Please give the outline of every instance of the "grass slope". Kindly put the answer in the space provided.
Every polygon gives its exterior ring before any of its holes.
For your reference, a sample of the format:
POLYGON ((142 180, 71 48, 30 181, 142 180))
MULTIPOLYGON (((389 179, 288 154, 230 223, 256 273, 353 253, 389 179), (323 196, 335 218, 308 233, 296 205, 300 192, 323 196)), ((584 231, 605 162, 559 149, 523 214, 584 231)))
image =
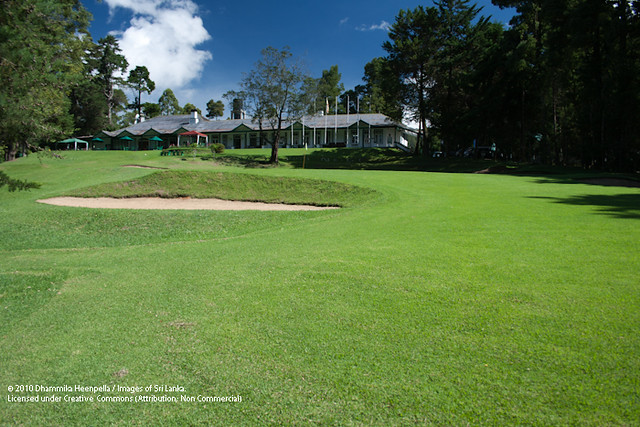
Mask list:
POLYGON ((350 185, 328 181, 286 177, 261 176, 223 172, 201 171, 166 171, 150 174, 135 180, 116 183, 108 183, 75 190, 66 195, 82 197, 170 197, 218 198, 228 200, 256 201, 273 203, 302 204, 321 206, 356 206, 372 198, 375 191, 350 185))
POLYGON ((640 335, 640 284, 640 190, 598 186, 532 177, 382 171, 257 169, 251 174, 330 180, 376 190, 377 201, 333 212, 190 213, 97 211, 37 205, 34 200, 105 182, 141 179, 151 171, 120 167, 132 163, 175 169, 219 170, 204 161, 182 161, 130 153, 71 153, 65 160, 43 164, 28 158, 1 167, 16 178, 30 177, 45 184, 40 189, 22 193, 0 192, 0 259, 0 395, 0 421, 9 424, 78 424, 137 423, 242 425, 257 424, 529 424, 632 425, 640 423, 640 335), (20 404, 7 402, 7 387, 12 384, 142 386, 162 384, 183 386, 185 393, 152 393, 176 396, 242 395, 242 403, 58 403, 20 404))

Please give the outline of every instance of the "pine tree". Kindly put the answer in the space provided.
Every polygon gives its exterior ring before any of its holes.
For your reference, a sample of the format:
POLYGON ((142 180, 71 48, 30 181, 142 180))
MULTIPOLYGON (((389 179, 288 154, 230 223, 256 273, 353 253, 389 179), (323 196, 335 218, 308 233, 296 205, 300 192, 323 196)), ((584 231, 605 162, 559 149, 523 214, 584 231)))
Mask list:
POLYGON ((118 86, 123 87, 126 81, 120 76, 124 74, 128 67, 128 63, 125 57, 121 53, 117 40, 112 34, 100 39, 92 49, 88 63, 96 72, 95 76, 101 87, 108 106, 108 117, 109 125, 113 125, 113 113, 117 106, 117 102, 116 91, 118 86))
POLYGON ((142 109, 141 96, 143 92, 150 94, 155 88, 155 83, 150 78, 148 69, 144 66, 136 66, 135 69, 130 71, 127 81, 127 85, 136 91, 137 95, 135 104, 135 108, 139 117, 142 117, 142 109))

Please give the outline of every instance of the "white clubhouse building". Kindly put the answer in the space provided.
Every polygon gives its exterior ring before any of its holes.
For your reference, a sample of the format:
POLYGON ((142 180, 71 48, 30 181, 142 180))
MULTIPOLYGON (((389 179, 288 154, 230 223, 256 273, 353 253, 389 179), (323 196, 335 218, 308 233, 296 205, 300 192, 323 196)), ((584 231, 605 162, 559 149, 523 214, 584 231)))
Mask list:
MULTIPOLYGON (((270 124, 263 122, 263 134, 267 136, 261 138, 260 126, 250 119, 220 120, 207 120, 195 111, 188 115, 158 116, 115 131, 102 131, 95 135, 91 143, 92 149, 101 150, 151 150, 167 148, 171 146, 185 146, 196 142, 200 145, 207 146, 214 143, 222 143, 226 149, 265 148, 270 147, 266 140, 271 140, 270 124)), ((361 148, 366 147, 397 147, 408 151, 415 143, 415 130, 382 114, 309 115, 292 122, 283 122, 279 146, 288 148, 345 147, 361 148)))

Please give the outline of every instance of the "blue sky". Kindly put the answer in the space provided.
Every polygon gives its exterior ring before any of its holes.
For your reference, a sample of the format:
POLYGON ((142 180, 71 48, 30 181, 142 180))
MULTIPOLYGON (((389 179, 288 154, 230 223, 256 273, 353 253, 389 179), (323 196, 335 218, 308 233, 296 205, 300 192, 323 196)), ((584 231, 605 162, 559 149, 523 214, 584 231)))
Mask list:
MULTIPOLYGON (((208 99, 222 99, 222 94, 237 87, 243 72, 248 72, 259 58, 261 49, 270 46, 278 48, 289 46, 295 55, 303 58, 311 75, 316 77, 333 65, 338 65, 345 88, 349 89, 361 83, 365 64, 375 57, 385 55, 381 45, 387 38, 386 28, 393 23, 399 10, 432 5, 431 1, 397 0, 326 0, 322 1, 284 0, 278 2, 223 0, 215 1, 188 0, 83 0, 83 5, 94 15, 90 30, 95 41, 108 34, 115 34, 131 66, 146 65, 157 85, 154 93, 143 96, 143 101, 156 102, 164 89, 172 88, 182 106, 189 101, 204 111, 208 99)), ((494 21, 507 23, 512 15, 511 11, 504 11, 492 5, 490 0, 478 0, 477 4, 484 7, 482 14, 492 16, 494 21)), ((225 118, 229 111, 225 107, 225 118)))

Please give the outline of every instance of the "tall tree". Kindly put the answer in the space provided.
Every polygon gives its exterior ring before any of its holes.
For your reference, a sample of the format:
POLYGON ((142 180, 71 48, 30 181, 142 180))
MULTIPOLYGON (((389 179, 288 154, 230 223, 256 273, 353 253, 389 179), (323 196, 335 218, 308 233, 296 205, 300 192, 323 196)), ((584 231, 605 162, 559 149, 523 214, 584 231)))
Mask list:
POLYGON ((302 83, 305 78, 301 63, 293 57, 287 46, 281 50, 272 47, 268 47, 262 50, 262 57, 255 65, 253 70, 246 74, 240 83, 241 92, 227 92, 227 98, 239 98, 244 100, 244 107, 248 109, 254 121, 258 123, 261 131, 261 137, 272 145, 270 163, 278 164, 278 151, 283 121, 297 119, 303 114, 304 108, 302 101, 302 83), (263 126, 268 125, 270 135, 265 134, 263 126))
POLYGON ((72 88, 69 95, 70 101, 70 111, 74 119, 74 126, 77 134, 82 135, 91 135, 109 127, 108 116, 108 105, 100 84, 89 69, 85 74, 84 79, 76 83, 72 88))
POLYGON ((69 113, 70 103, 67 94, 72 84, 82 77, 82 57, 87 45, 87 27, 90 15, 77 0, 5 0, 0 10, 0 104, 0 144, 5 147, 5 160, 14 160, 18 151, 71 134, 74 121, 69 113))
POLYGON ((107 102, 108 110, 108 120, 110 125, 113 125, 113 113, 116 106, 116 102, 115 93, 117 86, 122 86, 125 82, 123 76, 129 65, 126 59, 121 53, 117 39, 112 34, 100 39, 97 44, 93 46, 90 55, 89 65, 96 70, 96 77, 101 86, 107 102))
POLYGON ((417 142, 415 150, 416 154, 424 154, 429 151, 426 143, 428 122, 434 119, 436 110, 430 103, 431 98, 430 93, 435 86, 434 71, 436 66, 434 53, 443 46, 439 38, 440 29, 442 24, 436 8, 424 8, 420 6, 413 10, 401 10, 389 32, 390 40, 384 43, 383 48, 388 52, 388 61, 403 85, 401 94, 407 110, 413 119, 418 122, 419 126, 417 142))
POLYGON ((361 100, 362 100, 366 93, 366 89, 364 85, 358 85, 353 89, 347 90, 341 94, 339 100, 342 107, 343 105, 346 113, 348 111, 349 114, 354 114, 359 112, 358 108, 361 100))
POLYGON ((224 113, 224 103, 221 101, 215 101, 212 99, 207 102, 207 117, 209 118, 213 118, 222 117, 224 113))
POLYGON ((470 90, 472 86, 472 75, 479 59, 480 50, 477 43, 482 32, 487 29, 488 18, 475 19, 480 11, 475 5, 469 5, 468 0, 441 0, 434 2, 434 7, 425 8, 419 7, 413 10, 401 11, 389 33, 390 40, 383 45, 388 54, 391 69, 402 83, 404 99, 407 108, 419 125, 419 131, 416 153, 428 153, 431 144, 427 143, 427 128, 429 124, 441 141, 443 151, 458 142, 469 138, 466 116, 470 113, 470 90))
POLYGON ((470 138, 464 117, 469 113, 469 95, 471 88, 471 77, 480 57, 480 49, 477 42, 481 33, 485 30, 489 19, 483 17, 475 21, 480 11, 476 5, 470 5, 468 0, 440 0, 435 2, 441 26, 436 35, 440 42, 437 50, 430 53, 436 57, 437 61, 430 74, 435 81, 435 86, 430 93, 440 114, 433 117, 432 123, 437 129, 442 142, 442 150, 445 151, 456 142, 470 138))
POLYGON ((321 112, 324 112, 325 104, 324 100, 320 100, 318 92, 318 79, 314 78, 310 76, 306 76, 303 80, 301 86, 301 90, 303 102, 306 106, 305 113, 311 115, 315 115, 321 112))
MULTIPOLYGON (((113 99, 113 112, 116 113, 116 118, 118 118, 117 114, 126 112, 129 104, 127 97, 125 93, 122 89, 115 89, 113 99)), ((114 130, 123 127, 119 120, 115 119, 114 124, 109 126, 109 130, 114 130)))
POLYGON ((370 112, 375 112, 384 114, 396 120, 401 120, 403 115, 403 111, 400 97, 398 96, 402 91, 402 84, 398 76, 392 68, 391 62, 385 58, 378 57, 373 59, 365 65, 363 80, 365 84, 362 88, 362 96, 359 103, 369 107, 370 112))
POLYGON ((123 92, 117 86, 123 86, 124 80, 122 76, 125 72, 128 64, 124 56, 119 53, 120 51, 117 40, 112 36, 108 36, 99 40, 97 44, 92 43, 85 53, 83 78, 74 85, 70 94, 71 108, 77 133, 84 135, 93 134, 103 129, 113 129, 118 126, 114 119, 114 114, 122 110, 122 106, 127 100, 122 98, 123 92))
POLYGON ((321 78, 315 78, 308 76, 304 79, 302 89, 304 100, 303 102, 307 104, 307 112, 310 114, 317 114, 320 110, 327 114, 334 114, 336 105, 336 97, 340 96, 344 89, 344 85, 340 82, 341 78, 341 74, 338 69, 338 65, 332 65, 329 70, 323 70, 321 78))
POLYGON ((501 142, 501 153, 505 152, 505 142, 514 139, 503 136, 504 122, 511 109, 505 105, 513 98, 506 94, 506 65, 505 52, 503 48, 505 32, 501 23, 491 23, 486 26, 483 31, 478 33, 476 41, 476 59, 468 77, 468 82, 465 89, 465 107, 464 114, 460 117, 463 136, 459 139, 452 141, 448 149, 451 153, 467 147, 469 139, 476 139, 479 145, 490 146, 494 143, 501 142))
MULTIPOLYGON (((514 158, 527 161, 540 154, 540 144, 549 137, 548 102, 550 98, 554 99, 554 109, 558 111, 561 91, 560 86, 560 74, 554 73, 554 57, 565 63, 571 56, 567 41, 559 38, 566 33, 566 19, 561 18, 566 12, 567 1, 528 0, 516 3, 512 0, 495 0, 494 3, 502 7, 517 7, 518 14, 512 19, 512 27, 505 38, 506 75, 503 83, 509 106, 505 120, 512 140, 518 142, 511 150, 514 158), (549 40, 555 40, 559 45, 547 45, 549 40), (554 94, 550 94, 550 82, 554 87, 554 94)), ((556 125, 556 134, 560 127, 556 125)))
POLYGON ((325 113, 330 114, 335 112, 335 107, 336 99, 344 90, 344 86, 340 81, 342 76, 338 69, 338 65, 333 65, 327 70, 323 70, 322 75, 317 82, 317 95, 319 100, 321 100, 324 104, 329 106, 329 111, 325 111, 325 113))
POLYGON ((164 115, 172 115, 180 113, 181 111, 178 100, 171 88, 167 88, 160 97, 158 102, 160 106, 161 114, 164 115))
POLYGON ((136 66, 135 69, 131 70, 128 75, 127 84, 138 93, 137 94, 135 105, 138 117, 142 116, 141 94, 145 92, 149 94, 155 89, 155 83, 150 78, 148 69, 144 66, 136 66))

